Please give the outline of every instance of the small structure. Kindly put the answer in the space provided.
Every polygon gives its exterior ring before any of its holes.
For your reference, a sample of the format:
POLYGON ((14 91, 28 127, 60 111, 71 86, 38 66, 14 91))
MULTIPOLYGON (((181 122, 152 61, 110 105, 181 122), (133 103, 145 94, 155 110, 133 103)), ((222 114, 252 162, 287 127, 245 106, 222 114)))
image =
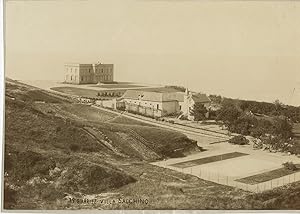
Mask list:
POLYGON ((211 100, 206 95, 206 94, 197 93, 193 93, 187 89, 186 90, 183 96, 183 100, 181 103, 181 101, 179 102, 181 111, 183 116, 185 116, 190 120, 194 120, 194 116, 192 116, 192 112, 195 104, 198 103, 202 104, 208 109, 211 103, 211 100))
POLYGON ((100 63, 92 64, 91 64, 69 63, 65 65, 65 81, 66 83, 77 84, 89 84, 104 83, 108 83, 113 82, 113 77, 114 75, 113 64, 104 64, 100 63))

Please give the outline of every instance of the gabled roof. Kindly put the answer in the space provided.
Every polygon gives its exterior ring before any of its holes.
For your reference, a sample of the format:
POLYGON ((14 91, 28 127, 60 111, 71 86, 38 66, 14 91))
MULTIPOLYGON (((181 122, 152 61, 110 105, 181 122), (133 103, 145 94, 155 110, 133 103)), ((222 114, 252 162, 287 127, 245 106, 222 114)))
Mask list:
POLYGON ((122 97, 122 98, 129 99, 140 100, 145 101, 162 102, 173 101, 177 101, 175 92, 165 92, 151 91, 133 90, 127 90, 122 97))
MULTIPOLYGON (((132 90, 127 90, 122 97, 122 98, 129 99, 146 101, 161 102, 174 101, 183 102, 184 100, 184 95, 186 95, 182 92, 167 91, 161 90, 163 91, 155 90, 153 91, 148 89, 142 90, 138 90, 130 89, 132 90)), ((212 101, 204 94, 199 94, 201 93, 198 94, 194 94, 193 93, 192 98, 196 104, 198 102, 203 103, 207 103, 212 101)))
POLYGON ((199 94, 194 94, 193 93, 192 98, 196 104, 198 102, 200 103, 204 103, 211 102, 211 100, 205 95, 207 94, 203 94, 197 93, 199 94))

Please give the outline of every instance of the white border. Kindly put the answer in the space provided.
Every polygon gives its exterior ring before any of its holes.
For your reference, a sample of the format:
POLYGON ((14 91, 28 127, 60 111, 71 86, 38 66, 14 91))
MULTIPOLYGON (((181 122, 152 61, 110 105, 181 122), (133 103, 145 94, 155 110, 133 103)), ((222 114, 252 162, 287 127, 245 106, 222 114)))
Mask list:
POLYGON ((0 137, 1 141, 0 152, 1 162, 0 166, 1 174, 0 178, 1 186, 1 195, 0 206, 1 208, 0 213, 4 212, 7 213, 61 213, 65 212, 70 213, 95 213, 126 214, 139 213, 148 214, 152 213, 173 214, 187 214, 210 213, 288 213, 298 213, 300 210, 284 210, 286 211, 280 210, 101 210, 103 211, 95 210, 73 210, 75 211, 67 210, 13 210, 11 211, 7 210, 3 210, 3 190, 4 184, 2 178, 4 174, 3 170, 4 162, 3 151, 4 153, 4 111, 4 103, 5 99, 4 95, 5 89, 5 69, 4 71, 5 63, 4 58, 5 52, 4 35, 4 31, 5 25, 4 27, 5 4, 4 0, 0 0, 1 4, 0 5, 0 16, 2 17, 0 20, 0 32, 1 30, 0 39, 1 48, 0 53, 0 107, 3 109, 0 109, 0 137))

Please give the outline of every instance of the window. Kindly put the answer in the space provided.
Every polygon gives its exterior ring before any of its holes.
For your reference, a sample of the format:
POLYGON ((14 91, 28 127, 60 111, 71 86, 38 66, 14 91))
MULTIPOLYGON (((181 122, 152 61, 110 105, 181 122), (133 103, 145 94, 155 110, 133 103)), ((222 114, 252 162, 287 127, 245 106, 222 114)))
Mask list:
POLYGON ((180 105, 179 107, 181 111, 182 106, 180 105))
POLYGON ((81 77, 81 81, 83 81, 83 77, 81 77))
POLYGON ((159 109, 159 104, 157 104, 157 109, 159 109))
POLYGON ((90 67, 88 70, 90 74, 90 67))
POLYGON ((71 81, 72 79, 72 74, 71 76, 71 81))

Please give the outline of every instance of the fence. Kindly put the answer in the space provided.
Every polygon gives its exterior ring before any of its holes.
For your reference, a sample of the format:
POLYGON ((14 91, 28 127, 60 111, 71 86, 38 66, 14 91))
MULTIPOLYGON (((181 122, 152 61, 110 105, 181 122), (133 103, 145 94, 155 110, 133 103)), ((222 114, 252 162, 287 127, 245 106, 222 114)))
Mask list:
MULTIPOLYGON (((190 174, 198 177, 202 179, 225 185, 234 187, 248 191, 258 193, 288 184, 298 181, 300 181, 300 173, 299 171, 292 174, 291 174, 267 181, 254 184, 251 184, 243 183, 236 180, 243 178, 241 176, 237 177, 238 176, 229 176, 218 173, 201 168, 199 168, 199 166, 190 167, 186 168, 180 168, 174 167, 167 165, 166 161, 163 161, 156 165, 158 165, 162 167, 172 169, 186 174, 190 174)), ((247 177, 249 176, 244 176, 247 177)))
POLYGON ((129 103, 125 103, 126 110, 130 112, 137 113, 143 115, 149 116, 153 118, 156 117, 161 117, 163 115, 163 111, 159 109, 154 109, 156 108, 142 106, 135 104, 129 103))

